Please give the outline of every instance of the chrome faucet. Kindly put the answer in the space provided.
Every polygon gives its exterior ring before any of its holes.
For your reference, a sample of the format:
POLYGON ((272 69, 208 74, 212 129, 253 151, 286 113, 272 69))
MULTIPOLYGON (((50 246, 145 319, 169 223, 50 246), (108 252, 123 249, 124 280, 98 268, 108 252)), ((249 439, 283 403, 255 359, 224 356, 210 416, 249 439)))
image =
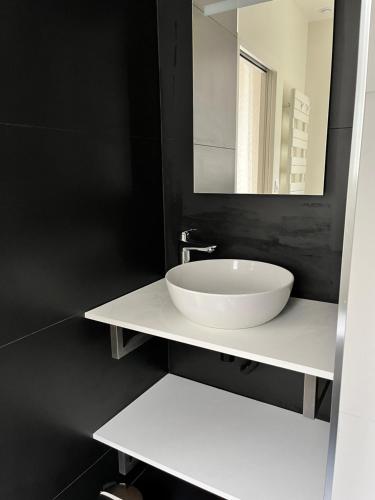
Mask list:
MULTIPOLYGON (((202 252, 210 254, 214 252, 218 245, 210 245, 208 246, 191 246, 183 247, 181 251, 181 263, 184 264, 190 262, 191 256, 191 252, 194 251, 202 252)), ((182 232, 180 236, 180 241, 184 243, 191 242, 190 237, 191 232, 196 231, 196 229, 190 229, 182 232)))

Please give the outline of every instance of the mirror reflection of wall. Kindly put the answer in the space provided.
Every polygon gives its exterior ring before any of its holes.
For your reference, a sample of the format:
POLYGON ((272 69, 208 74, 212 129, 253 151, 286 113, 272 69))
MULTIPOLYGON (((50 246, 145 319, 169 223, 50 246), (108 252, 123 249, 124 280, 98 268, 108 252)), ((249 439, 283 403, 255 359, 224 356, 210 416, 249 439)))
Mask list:
POLYGON ((194 191, 207 193, 298 194, 323 195, 332 52, 334 0, 268 0, 254 5, 233 9, 234 4, 249 4, 251 0, 224 1, 195 0, 193 7, 194 118, 194 191))

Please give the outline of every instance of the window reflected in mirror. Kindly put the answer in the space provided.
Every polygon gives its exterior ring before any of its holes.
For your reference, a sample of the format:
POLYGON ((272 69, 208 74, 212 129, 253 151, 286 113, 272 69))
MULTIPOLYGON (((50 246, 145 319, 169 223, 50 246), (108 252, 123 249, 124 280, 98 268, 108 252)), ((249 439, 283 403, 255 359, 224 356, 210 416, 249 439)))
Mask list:
POLYGON ((322 195, 324 191, 324 182, 331 70, 334 11, 334 0, 194 0, 193 4, 194 180, 194 191, 198 193, 210 193, 322 195))

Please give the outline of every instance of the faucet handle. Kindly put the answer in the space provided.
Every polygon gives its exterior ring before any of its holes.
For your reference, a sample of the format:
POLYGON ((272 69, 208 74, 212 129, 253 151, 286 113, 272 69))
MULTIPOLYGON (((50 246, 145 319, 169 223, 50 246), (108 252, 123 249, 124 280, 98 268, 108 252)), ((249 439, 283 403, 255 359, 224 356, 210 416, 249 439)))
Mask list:
POLYGON ((198 230, 194 228, 190 228, 192 229, 185 230, 181 232, 180 237, 180 241, 183 242, 189 242, 190 240, 190 234, 193 232, 198 230))

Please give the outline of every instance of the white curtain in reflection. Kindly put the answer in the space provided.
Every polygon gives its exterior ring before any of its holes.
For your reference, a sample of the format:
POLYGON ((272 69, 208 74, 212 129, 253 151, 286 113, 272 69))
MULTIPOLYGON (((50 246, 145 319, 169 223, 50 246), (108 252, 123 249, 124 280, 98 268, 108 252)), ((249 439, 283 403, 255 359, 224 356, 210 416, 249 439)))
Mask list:
POLYGON ((240 56, 239 61, 239 84, 238 107, 237 146, 236 171, 236 193, 254 193, 261 192, 263 180, 261 168, 263 163, 265 103, 266 72, 253 63, 245 57, 240 56))

